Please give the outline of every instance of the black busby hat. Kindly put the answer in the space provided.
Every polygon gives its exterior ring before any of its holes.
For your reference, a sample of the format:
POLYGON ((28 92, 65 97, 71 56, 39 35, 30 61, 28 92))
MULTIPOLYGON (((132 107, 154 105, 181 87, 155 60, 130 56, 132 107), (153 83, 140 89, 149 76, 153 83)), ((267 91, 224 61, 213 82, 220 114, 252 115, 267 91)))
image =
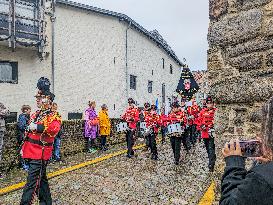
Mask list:
POLYGON ((129 98, 128 101, 129 104, 135 104, 135 100, 134 102, 133 98, 129 98))
POLYGON ((149 102, 145 102, 147 103, 144 103, 144 108, 147 108, 145 109, 150 108, 150 106, 151 106, 149 102))
POLYGON ((36 96, 34 97, 43 96, 48 96, 51 101, 54 101, 55 96, 54 94, 50 92, 50 86, 51 84, 48 78, 42 77, 38 80, 37 84, 38 92, 36 96))
POLYGON ((206 99, 206 103, 213 103, 214 102, 211 96, 208 96, 206 99))
POLYGON ((157 106, 153 104, 151 105, 151 109, 157 110, 157 106))
POLYGON ((180 106, 178 102, 173 102, 175 103, 172 103, 171 107, 174 108, 179 108, 180 106))

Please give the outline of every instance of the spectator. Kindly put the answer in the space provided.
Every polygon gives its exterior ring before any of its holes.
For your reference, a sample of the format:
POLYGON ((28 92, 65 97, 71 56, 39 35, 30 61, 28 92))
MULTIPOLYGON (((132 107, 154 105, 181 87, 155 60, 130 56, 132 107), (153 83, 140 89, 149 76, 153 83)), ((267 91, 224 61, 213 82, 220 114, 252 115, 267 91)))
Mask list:
POLYGON ((98 132, 98 128, 99 122, 98 117, 95 110, 96 105, 95 101, 89 101, 89 108, 86 109, 85 114, 85 137, 87 140, 87 151, 91 153, 95 153, 96 151, 95 146, 95 142, 98 132))
MULTIPOLYGON (((1 165, 2 158, 3 141, 4 137, 5 127, 5 123, 4 116, 5 118, 8 114, 9 116, 9 111, 0 101, 0 163, 1 165)), ((4 178, 3 177, 1 171, 1 166, 0 167, 0 179, 4 178)))
POLYGON ((99 113, 99 124, 100 130, 101 144, 101 148, 104 152, 105 151, 107 150, 106 143, 106 139, 110 134, 111 129, 111 125, 110 120, 108 114, 108 109, 106 104, 103 104, 101 107, 101 111, 99 113))
POLYGON ((226 166, 222 181, 220 205, 268 205, 273 203, 273 180, 272 176, 273 170, 273 98, 271 98, 263 108, 263 119, 261 129, 261 139, 263 150, 263 156, 256 159, 259 163, 248 171, 246 170, 245 165, 245 158, 243 158, 239 142, 236 140, 236 146, 231 146, 235 144, 233 140, 230 141, 230 146, 226 144, 223 150, 223 154, 226 162, 226 166))
MULTIPOLYGON (((30 115, 31 111, 31 107, 28 105, 23 105, 21 109, 22 113, 19 115, 17 124, 18 130, 17 142, 18 144, 18 150, 19 154, 21 150, 21 147, 23 143, 25 137, 25 133, 28 125, 29 125, 30 115)), ((20 154, 19 157, 19 167, 23 168, 24 170, 28 171, 29 168, 26 162, 22 158, 20 154)))
MULTIPOLYGON (((63 135, 63 126, 61 126, 60 130, 56 136, 54 140, 53 150, 52 155, 52 159, 56 161, 56 162, 60 162, 61 160, 61 154, 60 150, 61 146, 61 139, 63 135)), ((58 110, 58 106, 57 103, 53 103, 52 106, 52 111, 57 112, 57 113, 58 115, 60 114, 56 111, 58 110)))

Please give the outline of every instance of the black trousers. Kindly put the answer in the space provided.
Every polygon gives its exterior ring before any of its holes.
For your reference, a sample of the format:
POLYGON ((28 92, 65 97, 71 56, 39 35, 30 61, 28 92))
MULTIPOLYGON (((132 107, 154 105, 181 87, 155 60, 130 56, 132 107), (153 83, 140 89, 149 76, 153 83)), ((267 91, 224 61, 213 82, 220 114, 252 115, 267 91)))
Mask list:
POLYGON ((192 145, 196 145, 195 144, 197 140, 196 131, 196 125, 190 125, 188 129, 189 140, 192 145))
POLYGON ((135 130, 128 130, 126 134, 127 150, 127 154, 130 155, 134 155, 133 147, 135 142, 134 136, 135 134, 135 130))
POLYGON ((49 186, 48 181, 46 174, 46 170, 47 162, 40 160, 29 160, 29 170, 27 180, 27 182, 24 188, 22 197, 20 205, 31 205, 35 194, 37 195, 40 203, 38 204, 43 205, 50 205, 52 204, 52 200, 49 186))
POLYGON ((189 136, 189 129, 186 129, 184 133, 182 135, 182 141, 184 149, 188 152, 191 148, 189 136))
POLYGON ((166 140, 166 134, 167 128, 163 126, 161 126, 162 140, 162 145, 166 140))
POLYGON ((95 148, 95 139, 87 138, 87 151, 92 148, 95 148))
POLYGON ((181 154, 180 155, 181 149, 181 147, 182 137, 178 137, 172 136, 170 138, 171 146, 173 151, 174 157, 176 162, 179 162, 181 154))
POLYGON ((151 151, 152 155, 156 156, 158 155, 157 148, 156 140, 156 136, 153 132, 151 135, 150 133, 147 137, 149 142, 149 147, 151 151))
POLYGON ((104 135, 102 135, 100 136, 101 142, 101 147, 105 147, 106 145, 106 137, 108 136, 104 135))
POLYGON ((208 156, 209 160, 209 166, 214 166, 215 164, 216 159, 215 148, 214 138, 209 138, 207 139, 203 139, 205 146, 208 156))

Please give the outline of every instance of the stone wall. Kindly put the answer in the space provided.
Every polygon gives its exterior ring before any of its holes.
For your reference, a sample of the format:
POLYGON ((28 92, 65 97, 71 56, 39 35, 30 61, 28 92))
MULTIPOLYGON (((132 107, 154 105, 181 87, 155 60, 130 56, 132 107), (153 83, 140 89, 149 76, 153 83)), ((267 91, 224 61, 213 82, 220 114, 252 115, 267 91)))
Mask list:
MULTIPOLYGON (((71 121, 63 121, 64 135, 62 139, 61 149, 61 153, 63 157, 70 155, 85 151, 85 138, 83 137, 84 131, 84 120, 73 120, 71 121)), ((7 130, 5 134, 2 161, 0 164, 0 169, 7 169, 9 166, 18 164, 16 160, 14 164, 17 153, 17 142, 16 138, 17 134, 17 129, 16 124, 7 124, 7 130)), ((107 143, 111 145, 121 143, 125 141, 125 134, 119 134, 114 131, 115 125, 120 121, 117 119, 112 119, 111 122, 112 126, 111 137, 109 137, 107 143)))
POLYGON ((218 134, 221 134, 221 140, 224 137, 230 138, 231 136, 254 137, 259 130, 260 114, 260 107, 273 93, 273 29, 272 25, 273 21, 273 0, 258 0, 254 1, 248 0, 210 0, 210 24, 208 34, 209 49, 208 52, 208 69, 211 88, 211 93, 215 98, 217 102, 218 111, 216 119, 216 123, 218 127, 218 134))

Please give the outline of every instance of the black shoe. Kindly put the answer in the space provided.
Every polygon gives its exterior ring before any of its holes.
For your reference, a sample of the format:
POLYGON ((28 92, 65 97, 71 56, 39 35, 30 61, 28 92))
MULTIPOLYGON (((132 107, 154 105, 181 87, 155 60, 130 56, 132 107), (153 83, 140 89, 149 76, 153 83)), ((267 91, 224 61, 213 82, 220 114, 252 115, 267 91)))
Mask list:
POLYGON ((158 160, 158 156, 156 155, 152 155, 151 158, 153 160, 158 160))
POLYGON ((132 158, 132 155, 131 154, 127 154, 127 158, 132 158))
POLYGON ((208 167, 210 172, 213 172, 214 170, 214 165, 209 165, 208 167))
POLYGON ((132 150, 131 155, 134 156, 135 154, 134 150, 133 152, 132 150))
POLYGON ((179 161, 175 161, 175 165, 179 165, 179 161))

